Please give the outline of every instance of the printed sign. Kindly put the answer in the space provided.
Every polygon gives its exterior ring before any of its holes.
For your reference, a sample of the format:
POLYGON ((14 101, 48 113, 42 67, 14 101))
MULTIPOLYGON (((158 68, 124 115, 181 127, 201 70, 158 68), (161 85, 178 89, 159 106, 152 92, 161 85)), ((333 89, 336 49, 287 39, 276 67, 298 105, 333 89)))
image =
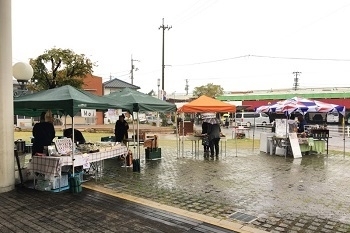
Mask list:
POLYGON ((298 138, 296 133, 289 133, 289 138, 292 151, 294 159, 295 158, 301 158, 302 156, 301 152, 298 138))
POLYGON ((287 136, 286 134, 287 130, 286 126, 287 128, 287 120, 285 119, 276 119, 275 122, 276 126, 275 131, 277 137, 285 137, 287 136))
POLYGON ((94 109, 81 109, 81 116, 84 117, 96 117, 96 110, 94 109))
POLYGON ((56 147, 59 154, 68 154, 72 152, 73 145, 72 140, 73 139, 67 138, 63 138, 61 139, 56 139, 55 142, 56 147))

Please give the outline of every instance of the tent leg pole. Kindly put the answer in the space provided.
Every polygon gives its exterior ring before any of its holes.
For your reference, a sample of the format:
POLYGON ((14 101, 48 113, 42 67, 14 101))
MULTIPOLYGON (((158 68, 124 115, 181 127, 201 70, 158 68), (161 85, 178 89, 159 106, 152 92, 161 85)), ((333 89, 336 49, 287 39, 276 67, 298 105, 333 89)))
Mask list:
MULTIPOLYGON (((345 119, 344 119, 345 117, 344 115, 342 123, 343 125, 343 157, 345 160, 345 143, 346 145, 345 138, 345 119)), ((328 142, 329 142, 327 139, 327 158, 328 156, 328 142)))
POLYGON ((253 131, 253 146, 252 151, 254 154, 255 140, 255 118, 254 116, 254 120, 253 131))

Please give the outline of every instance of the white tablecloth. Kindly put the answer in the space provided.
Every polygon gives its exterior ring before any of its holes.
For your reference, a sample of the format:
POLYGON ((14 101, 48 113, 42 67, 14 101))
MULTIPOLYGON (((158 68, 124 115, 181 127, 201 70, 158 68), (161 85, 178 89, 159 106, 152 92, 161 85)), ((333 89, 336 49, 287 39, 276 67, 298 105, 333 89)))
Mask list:
MULTIPOLYGON (((38 172, 46 175, 50 175, 59 176, 61 173, 61 167, 68 165, 73 165, 73 156, 62 156, 58 157, 48 156, 33 156, 31 163, 32 163, 33 172, 38 172)), ((111 148, 101 149, 100 152, 84 154, 78 154, 74 155, 74 167, 81 166, 85 166, 90 163, 104 160, 105 159, 111 158, 123 155, 126 155, 128 151, 127 147, 122 145, 118 145, 111 148)))

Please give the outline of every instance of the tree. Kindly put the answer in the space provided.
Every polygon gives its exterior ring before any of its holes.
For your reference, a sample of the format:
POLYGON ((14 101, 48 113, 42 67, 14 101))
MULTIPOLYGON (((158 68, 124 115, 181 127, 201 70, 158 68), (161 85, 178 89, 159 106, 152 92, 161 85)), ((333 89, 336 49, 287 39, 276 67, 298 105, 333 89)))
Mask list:
POLYGON ((200 97, 198 96, 205 95, 213 98, 217 96, 225 94, 224 93, 224 89, 219 85, 215 85, 212 83, 210 83, 205 86, 195 87, 193 92, 193 96, 200 97))
POLYGON ((84 82, 84 77, 88 74, 93 72, 94 63, 92 63, 90 59, 86 58, 84 54, 75 54, 72 50, 68 49, 63 49, 53 48, 46 51, 35 59, 30 59, 30 64, 32 65, 34 72, 33 77, 29 86, 32 90, 38 90, 51 89, 62 86, 66 85, 70 85, 81 89, 84 82))

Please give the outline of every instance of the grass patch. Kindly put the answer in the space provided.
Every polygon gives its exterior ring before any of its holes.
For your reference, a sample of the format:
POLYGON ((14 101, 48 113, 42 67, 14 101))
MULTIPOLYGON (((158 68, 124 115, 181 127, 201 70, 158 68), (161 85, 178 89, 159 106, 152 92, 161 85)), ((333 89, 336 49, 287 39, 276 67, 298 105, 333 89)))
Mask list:
MULTIPOLYGON (((226 146, 228 150, 236 148, 236 142, 237 144, 237 148, 244 149, 248 149, 252 148, 253 144, 253 140, 245 138, 246 139, 227 139, 226 146)), ((114 134, 107 132, 82 132, 87 142, 91 142, 92 143, 100 141, 101 137, 111 136, 114 134)), ((20 139, 25 140, 27 144, 30 143, 30 138, 32 135, 32 131, 14 131, 14 139, 16 140, 20 139)), ((176 148, 176 144, 175 135, 174 136, 174 140, 168 139, 162 139, 160 134, 159 141, 159 147, 172 147, 176 148)), ((329 150, 329 156, 334 155, 339 156, 344 154, 343 150, 329 150)), ((254 149, 258 149, 260 146, 260 140, 254 138, 254 149)), ((64 135, 63 134, 62 130, 56 130, 56 136, 64 135)), ((186 147, 191 147, 191 141, 185 141, 184 143, 186 147)), ((350 152, 346 152, 345 155, 350 157, 350 152)), ((222 145, 224 146, 224 141, 222 145)))
MULTIPOLYGON (((237 142, 237 147, 241 149, 247 149, 252 148, 253 143, 253 139, 228 139, 226 143, 227 149, 235 149, 237 142)), ((89 132, 82 132, 84 137, 85 138, 87 142, 96 142, 100 141, 101 137, 112 136, 113 134, 106 132, 95 132, 97 133, 89 132)), ((17 131, 15 132, 14 133, 14 139, 16 140, 21 139, 25 141, 27 142, 25 143, 30 143, 30 139, 32 135, 32 132, 28 131, 17 131)), ((159 145, 162 146, 168 147, 172 147, 176 148, 176 144, 175 135, 174 136, 174 140, 168 139, 162 139, 160 135, 159 140, 159 145)), ((259 148, 259 146, 260 140, 255 139, 254 142, 254 148, 259 148)), ((63 135, 62 131, 60 131, 56 130, 56 136, 58 136, 63 135)), ((191 146, 191 142, 189 141, 185 141, 185 146, 191 146)), ((223 145, 224 147, 224 143, 223 141, 223 145)))
MULTIPOLYGON (((104 132, 95 132, 97 133, 89 132, 82 132, 84 137, 87 142, 96 142, 101 141, 101 137, 111 136, 113 135, 112 133, 104 132)), ((30 143, 30 139, 32 135, 32 132, 26 131, 18 131, 14 132, 14 140, 21 139, 25 141, 27 142, 25 143, 30 143)), ((64 134, 63 133, 61 130, 56 130, 56 136, 60 136, 64 134)))

